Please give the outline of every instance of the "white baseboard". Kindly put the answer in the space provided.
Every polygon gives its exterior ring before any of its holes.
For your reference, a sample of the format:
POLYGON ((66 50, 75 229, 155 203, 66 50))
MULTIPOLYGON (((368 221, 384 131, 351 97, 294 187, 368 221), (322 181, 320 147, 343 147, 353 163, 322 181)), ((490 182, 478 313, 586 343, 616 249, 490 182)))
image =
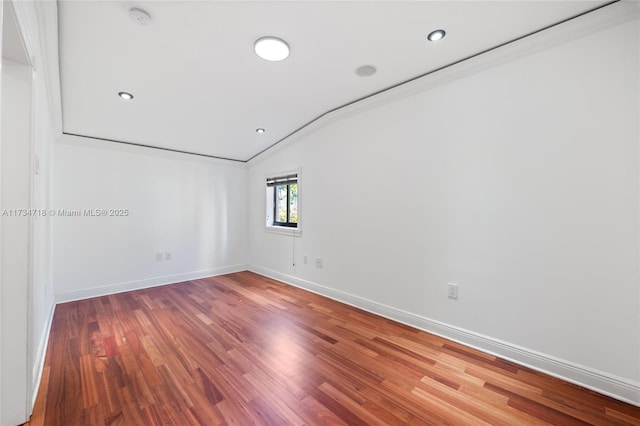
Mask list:
POLYGON ((55 310, 55 303, 52 303, 49 310, 43 332, 36 351, 33 361, 32 380, 33 380, 31 389, 32 395, 30 413, 33 409, 42 377, 42 374, 44 369, 45 357, 50 335, 53 318, 55 310))
POLYGON ((197 279, 243 271, 248 270, 248 265, 242 264, 192 272, 148 278, 146 279, 113 284, 56 294, 55 299, 56 304, 95 297, 135 290, 171 284, 197 279))
POLYGON ((327 297, 375 314, 451 340, 482 351, 595 391, 640 407, 640 383, 619 377, 565 360, 480 334, 382 304, 312 282, 255 265, 250 265, 248 270, 327 297))

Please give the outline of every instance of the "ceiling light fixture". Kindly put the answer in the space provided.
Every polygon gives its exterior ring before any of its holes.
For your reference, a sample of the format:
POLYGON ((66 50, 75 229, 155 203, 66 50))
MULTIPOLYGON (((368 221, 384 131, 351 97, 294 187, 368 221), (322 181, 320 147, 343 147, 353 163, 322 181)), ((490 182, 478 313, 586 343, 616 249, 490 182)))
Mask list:
POLYGON ((429 41, 434 42, 438 41, 444 38, 446 34, 445 30, 439 29, 431 32, 427 37, 429 41))
POLYGON ((271 36, 259 38, 254 44, 254 52, 260 57, 268 61, 280 61, 285 59, 289 56, 290 50, 289 45, 283 40, 279 38, 271 36))
POLYGON ((135 97, 133 95, 127 92, 119 92, 118 95, 119 96, 123 99, 127 100, 131 100, 135 97))
POLYGON ((256 131, 256 133, 261 134, 265 133, 266 130, 263 128, 257 128, 256 131))

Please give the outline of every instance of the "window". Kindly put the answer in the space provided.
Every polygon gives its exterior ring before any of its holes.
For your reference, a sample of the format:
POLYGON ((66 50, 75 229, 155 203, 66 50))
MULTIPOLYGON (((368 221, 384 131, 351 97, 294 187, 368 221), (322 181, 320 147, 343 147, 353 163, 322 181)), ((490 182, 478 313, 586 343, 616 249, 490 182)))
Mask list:
POLYGON ((267 178, 266 182, 267 186, 267 225, 272 226, 297 228, 299 220, 298 195, 298 174, 290 174, 284 176, 267 178))

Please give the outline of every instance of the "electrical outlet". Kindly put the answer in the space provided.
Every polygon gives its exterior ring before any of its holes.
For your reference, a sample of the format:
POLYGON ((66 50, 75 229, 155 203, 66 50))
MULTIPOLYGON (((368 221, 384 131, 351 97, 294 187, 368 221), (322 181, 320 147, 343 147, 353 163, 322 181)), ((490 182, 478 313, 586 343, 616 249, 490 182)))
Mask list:
POLYGON ((458 284, 452 283, 448 283, 448 297, 451 299, 457 300, 458 298, 458 284))
POLYGON ((163 256, 162 253, 156 253, 156 261, 161 261, 163 260, 163 256))
POLYGON ((172 253, 170 252, 166 252, 165 255, 165 259, 167 260, 171 260, 172 258, 172 253))
POLYGON ((321 258, 315 258, 316 268, 323 268, 323 259, 321 258))
POLYGON ((308 264, 308 255, 306 254, 304 255, 303 256, 303 264, 308 264))

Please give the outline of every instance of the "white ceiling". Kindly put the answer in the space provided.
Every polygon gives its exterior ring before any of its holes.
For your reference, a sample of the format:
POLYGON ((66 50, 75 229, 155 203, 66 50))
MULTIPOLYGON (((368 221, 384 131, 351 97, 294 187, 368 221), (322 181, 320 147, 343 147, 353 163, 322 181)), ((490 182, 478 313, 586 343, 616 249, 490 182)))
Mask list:
POLYGON ((395 1, 317 2, 111 1, 59 1, 60 58, 64 132, 74 134, 246 161, 327 111, 598 7, 606 1, 531 1, 471 2, 395 1), (291 56, 282 62, 266 62, 253 53, 253 41, 266 34, 281 37, 291 45, 291 56), (135 24, 127 13, 133 6, 145 9, 154 20, 148 27, 135 24), (366 78, 355 75, 355 69, 366 64, 377 66, 378 73, 366 78), (447 31, 446 38, 436 43, 427 42, 426 35, 438 27, 447 31), (136 99, 126 102, 117 96, 119 91, 131 92, 136 99), (254 131, 259 127, 267 129, 261 136, 254 131))

